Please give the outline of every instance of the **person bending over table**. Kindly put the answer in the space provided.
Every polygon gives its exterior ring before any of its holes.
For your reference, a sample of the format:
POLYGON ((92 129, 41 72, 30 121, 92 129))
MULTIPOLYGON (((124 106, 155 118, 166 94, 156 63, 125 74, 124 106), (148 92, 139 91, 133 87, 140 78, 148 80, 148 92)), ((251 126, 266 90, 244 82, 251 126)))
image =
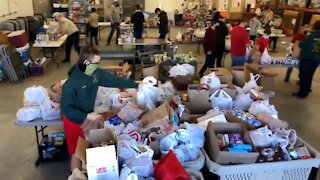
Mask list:
POLYGON ((158 38, 163 39, 165 39, 167 34, 168 34, 169 30, 168 25, 168 20, 167 13, 165 11, 161 11, 158 7, 157 9, 156 7, 155 12, 158 15, 159 19, 158 25, 159 29, 160 37, 158 38))
POLYGON ((308 95, 311 91, 312 80, 315 72, 320 63, 320 21, 317 21, 314 26, 313 31, 307 36, 299 43, 300 51, 300 62, 299 66, 300 88, 298 92, 297 93, 293 93, 293 96, 300 98, 304 98, 308 96, 308 95))
POLYGON ((245 62, 246 62, 248 57, 246 57, 246 48, 252 44, 249 38, 248 32, 246 31, 246 27, 248 23, 243 21, 237 26, 233 27, 233 28, 231 31, 231 50, 232 62, 232 66, 243 66, 245 62))
POLYGON ((65 18, 63 14, 58 12, 54 12, 56 13, 53 13, 53 16, 58 23, 59 21, 59 28, 57 32, 61 36, 67 34, 66 45, 66 56, 65 60, 62 61, 63 63, 68 62, 70 62, 70 57, 72 45, 73 45, 75 49, 78 53, 79 55, 80 51, 79 40, 80 36, 78 27, 70 20, 67 18, 65 18))
POLYGON ((131 20, 131 24, 132 22, 134 26, 134 35, 136 39, 141 39, 142 37, 143 29, 143 25, 145 21, 144 15, 143 14, 141 10, 141 8, 139 4, 136 5, 136 10, 132 16, 131 20))
POLYGON ((80 54, 78 63, 69 70, 69 78, 62 88, 61 107, 62 112, 67 146, 69 154, 72 156, 71 161, 71 171, 76 168, 81 169, 81 160, 75 156, 75 151, 78 139, 80 137, 84 138, 84 134, 82 126, 85 120, 93 123, 100 120, 102 117, 93 111, 96 97, 99 85, 100 86, 122 88, 136 88, 139 86, 133 81, 120 78, 113 75, 106 71, 99 68, 100 59, 99 52, 95 47, 89 46, 84 46, 80 54))

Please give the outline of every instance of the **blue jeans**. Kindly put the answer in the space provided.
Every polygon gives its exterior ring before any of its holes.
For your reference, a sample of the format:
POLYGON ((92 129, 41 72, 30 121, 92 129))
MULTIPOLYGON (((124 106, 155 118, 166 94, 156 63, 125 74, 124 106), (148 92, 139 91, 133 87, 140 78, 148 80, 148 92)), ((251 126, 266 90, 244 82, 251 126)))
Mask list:
POLYGON ((247 61, 247 56, 236 56, 232 55, 232 66, 243 66, 246 61, 247 61))

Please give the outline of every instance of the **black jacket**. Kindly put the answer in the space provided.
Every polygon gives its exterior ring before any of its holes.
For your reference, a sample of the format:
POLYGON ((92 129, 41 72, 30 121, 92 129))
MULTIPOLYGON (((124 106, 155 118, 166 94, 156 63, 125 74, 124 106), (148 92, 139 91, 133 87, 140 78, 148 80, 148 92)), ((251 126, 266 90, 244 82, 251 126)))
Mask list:
POLYGON ((131 22, 132 23, 134 24, 134 31, 137 32, 142 32, 143 30, 143 24, 145 21, 143 13, 141 11, 137 11, 132 15, 131 22))
POLYGON ((225 45, 225 39, 226 37, 229 33, 228 29, 225 23, 224 23, 220 21, 218 23, 220 24, 216 27, 217 33, 217 47, 218 47, 222 46, 224 49, 225 45))
POLYGON ((163 11, 159 14, 158 18, 159 16, 159 21, 158 25, 159 27, 159 31, 160 33, 163 32, 167 33, 168 31, 168 20, 167 13, 164 11, 163 11))

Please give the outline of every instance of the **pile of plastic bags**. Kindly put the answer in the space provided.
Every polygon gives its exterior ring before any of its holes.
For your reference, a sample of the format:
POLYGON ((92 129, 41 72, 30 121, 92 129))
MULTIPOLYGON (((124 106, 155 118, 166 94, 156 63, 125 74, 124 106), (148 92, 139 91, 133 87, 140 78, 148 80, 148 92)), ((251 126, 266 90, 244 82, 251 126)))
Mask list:
POLYGON ((258 74, 256 75, 250 74, 250 80, 245 83, 243 87, 239 87, 235 86, 235 96, 230 88, 223 88, 219 79, 213 72, 201 79, 201 84, 211 91, 211 95, 209 97, 210 102, 211 100, 212 109, 215 109, 227 111, 234 109, 237 109, 249 112, 250 114, 255 116, 257 120, 261 121, 264 124, 268 125, 273 128, 288 128, 288 123, 284 121, 278 119, 278 113, 274 106, 274 105, 269 104, 269 98, 275 95, 272 91, 267 94, 262 92, 263 87, 258 86, 257 82, 261 76, 258 74))
POLYGON ((51 100, 47 91, 44 87, 40 86, 35 86, 27 88, 24 92, 24 107, 19 109, 16 115, 18 120, 19 121, 26 122, 34 120, 40 118, 44 120, 52 120, 61 118, 61 115, 59 107, 56 103, 51 100))

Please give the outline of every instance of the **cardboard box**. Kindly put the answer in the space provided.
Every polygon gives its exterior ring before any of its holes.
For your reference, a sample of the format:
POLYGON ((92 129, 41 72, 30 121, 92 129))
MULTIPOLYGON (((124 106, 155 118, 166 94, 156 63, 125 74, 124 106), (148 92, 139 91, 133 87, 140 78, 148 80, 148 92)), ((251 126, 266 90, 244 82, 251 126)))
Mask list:
POLYGON ((204 129, 208 129, 207 128, 209 122, 218 123, 227 123, 226 117, 225 116, 222 112, 218 111, 210 113, 209 113, 201 117, 197 118, 197 123, 198 121, 197 125, 204 128, 204 129))
POLYGON ((0 33, 0 45, 8 45, 9 44, 8 37, 7 37, 10 32, 11 31, 7 31, 1 30, 0 33))
POLYGON ((93 148, 86 149, 87 159, 87 169, 88 179, 93 180, 115 179, 119 179, 119 176, 118 163, 116 153, 115 145, 111 145, 109 146, 93 148))
POLYGON ((227 115, 225 115, 228 122, 235 123, 241 123, 245 125, 247 130, 254 130, 259 128, 265 125, 262 122, 262 125, 258 127, 256 127, 248 123, 247 122, 240 119, 236 117, 229 112, 227 113, 225 114, 227 115))
POLYGON ((206 133, 206 151, 211 159, 215 162, 222 165, 227 164, 242 164, 255 163, 257 158, 259 154, 252 144, 252 148, 253 146, 253 152, 245 153, 238 153, 225 151, 221 151, 217 141, 217 137, 216 134, 221 133, 219 134, 232 133, 241 133, 241 134, 244 139, 245 143, 251 144, 250 140, 246 138, 247 136, 247 130, 244 124, 236 123, 215 123, 209 122, 208 127, 206 133))
POLYGON ((245 74, 246 82, 250 80, 250 73, 256 74, 260 74, 261 76, 259 80, 257 82, 258 85, 263 87, 263 91, 270 91, 274 90, 273 83, 274 85, 274 78, 279 75, 272 70, 273 69, 267 68, 259 68, 257 64, 249 64, 247 63, 243 66, 245 66, 245 74))
POLYGON ((169 119, 169 108, 170 108, 168 103, 166 102, 165 102, 153 111, 147 113, 143 115, 142 114, 141 121, 141 127, 144 128, 149 124, 156 121, 161 120, 168 121, 169 119))
POLYGON ((191 84, 188 87, 187 93, 188 95, 188 102, 184 102, 184 104, 189 110, 191 115, 192 114, 204 114, 212 108, 209 99, 211 92, 210 90, 200 89, 199 90, 199 85, 191 84))
POLYGON ((123 64, 123 66, 110 66, 112 65, 103 66, 102 68, 111 72, 115 72, 113 73, 117 74, 117 72, 121 72, 124 76, 125 75, 127 74, 129 69, 130 69, 130 67, 128 63, 124 63, 126 64, 123 64))
POLYGON ((115 145, 117 142, 116 134, 115 133, 113 129, 109 128, 105 128, 103 129, 98 129, 90 130, 88 136, 88 140, 84 140, 83 138, 79 138, 78 141, 75 154, 80 160, 86 164, 88 159, 88 158, 86 155, 86 150, 90 148, 90 145, 93 145, 104 142, 114 142, 115 145))

